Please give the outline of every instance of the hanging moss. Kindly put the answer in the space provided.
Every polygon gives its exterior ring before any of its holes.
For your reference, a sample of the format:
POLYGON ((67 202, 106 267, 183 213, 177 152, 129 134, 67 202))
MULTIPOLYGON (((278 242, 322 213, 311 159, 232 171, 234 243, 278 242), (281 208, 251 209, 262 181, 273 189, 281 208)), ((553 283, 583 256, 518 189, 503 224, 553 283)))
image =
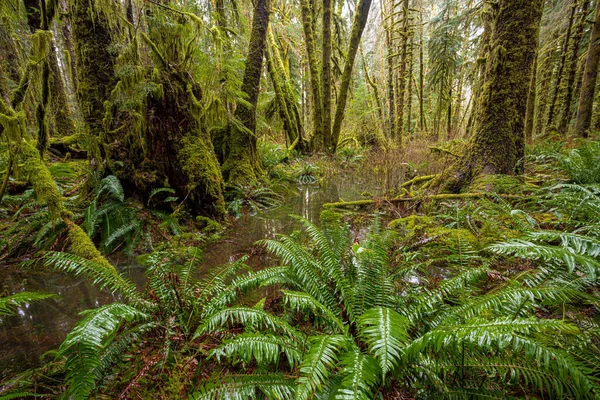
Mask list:
POLYGON ((108 19, 103 12, 95 12, 93 0, 73 0, 71 11, 73 33, 76 51, 77 79, 77 95, 81 111, 90 134, 99 139, 104 133, 103 121, 104 117, 104 105, 116 83, 116 79, 114 74, 115 56, 110 49, 112 41, 108 19))

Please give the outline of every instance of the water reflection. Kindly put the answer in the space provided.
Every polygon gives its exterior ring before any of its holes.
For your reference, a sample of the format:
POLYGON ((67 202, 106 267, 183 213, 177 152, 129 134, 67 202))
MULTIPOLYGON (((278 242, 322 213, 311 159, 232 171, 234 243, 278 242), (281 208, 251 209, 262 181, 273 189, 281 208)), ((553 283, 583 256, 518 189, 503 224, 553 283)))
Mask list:
MULTIPOLYGON (((12 294, 22 291, 39 291, 59 294, 62 298, 55 300, 50 300, 22 307, 15 316, 0 318, 0 381, 29 367, 40 364, 40 356, 49 350, 57 348, 73 325, 79 320, 79 312, 118 300, 117 296, 97 289, 82 279, 46 271, 22 271, 0 267, 0 294, 12 294)), ((266 238, 274 238, 279 233, 288 233, 298 228, 298 223, 290 214, 300 215, 312 222, 318 222, 323 204, 329 202, 359 199, 361 191, 367 190, 376 193, 378 188, 376 182, 369 185, 368 178, 347 177, 338 181, 330 181, 321 185, 300 185, 295 192, 286 196, 281 207, 252 216, 248 214, 239 219, 226 237, 218 243, 210 245, 206 250, 203 270, 235 260, 246 254, 251 254, 249 263, 257 268, 267 263, 272 264, 269 255, 253 244, 258 240, 266 238)), ((143 272, 130 258, 110 259, 116 264, 119 270, 127 275, 140 287, 144 284, 143 272)))

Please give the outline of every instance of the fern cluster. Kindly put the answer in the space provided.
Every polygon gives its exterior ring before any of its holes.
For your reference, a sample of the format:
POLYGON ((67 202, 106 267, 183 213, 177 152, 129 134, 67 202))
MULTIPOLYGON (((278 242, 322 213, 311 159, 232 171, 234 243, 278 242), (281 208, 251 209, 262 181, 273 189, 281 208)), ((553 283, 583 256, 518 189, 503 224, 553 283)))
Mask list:
MULTIPOLYGON (((322 230, 302 219, 309 241, 304 244, 298 235, 263 241, 264 246, 282 259, 286 266, 281 275, 268 282, 282 285, 282 310, 276 313, 266 311, 262 302, 253 308, 239 307, 225 309, 207 319, 195 335, 220 332, 227 334, 235 326, 243 326, 245 332, 231 336, 210 353, 217 359, 252 367, 253 373, 231 381, 204 384, 196 394, 195 398, 335 398, 372 399, 393 382, 420 397, 499 398, 529 393, 556 398, 593 398, 599 394, 595 364, 599 359, 597 347, 574 353, 568 349, 582 348, 596 340, 595 331, 565 318, 553 320, 552 313, 571 303, 595 302, 586 291, 594 281, 590 269, 597 251, 595 243, 571 236, 562 238, 563 244, 574 246, 578 268, 572 267, 570 257, 563 260, 566 266, 560 274, 543 266, 506 280, 489 290, 491 271, 487 265, 473 266, 432 288, 397 279, 413 268, 409 265, 392 265, 389 257, 394 238, 375 227, 364 241, 354 244, 348 228, 338 219, 325 212, 322 230), (274 368, 287 370, 283 377, 271 375, 274 368), (589 264, 581 265, 582 257, 588 257, 589 264)), ((554 240, 550 233, 540 232, 535 235, 540 240, 554 240)), ((511 246, 507 243, 488 248, 492 253, 511 246)))

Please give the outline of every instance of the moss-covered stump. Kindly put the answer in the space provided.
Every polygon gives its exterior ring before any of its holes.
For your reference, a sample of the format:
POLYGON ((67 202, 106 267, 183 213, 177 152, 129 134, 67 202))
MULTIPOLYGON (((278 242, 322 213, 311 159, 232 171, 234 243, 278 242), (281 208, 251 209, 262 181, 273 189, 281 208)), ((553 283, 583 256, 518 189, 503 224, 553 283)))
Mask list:
POLYGON ((178 197, 185 201, 192 213, 208 215, 220 219, 225 213, 225 204, 223 195, 224 185, 219 163, 215 154, 208 130, 200 116, 203 107, 199 101, 201 94, 199 86, 188 83, 185 71, 155 69, 150 76, 143 78, 152 83, 156 90, 151 92, 140 107, 144 113, 143 123, 139 123, 134 114, 119 113, 116 105, 110 125, 113 129, 108 133, 107 152, 113 161, 112 166, 113 171, 121 180, 128 191, 139 194, 146 200, 156 188, 169 187, 175 190, 178 197), (125 136, 121 132, 131 132, 125 136))

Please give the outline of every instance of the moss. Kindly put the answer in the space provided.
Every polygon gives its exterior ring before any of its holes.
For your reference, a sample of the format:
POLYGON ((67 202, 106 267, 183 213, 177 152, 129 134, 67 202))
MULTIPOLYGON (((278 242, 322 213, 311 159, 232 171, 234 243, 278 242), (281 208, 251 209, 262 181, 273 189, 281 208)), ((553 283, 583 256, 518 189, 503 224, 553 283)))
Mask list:
POLYGON ((23 141, 21 148, 21 156, 24 163, 23 170, 27 176, 33 187, 39 200, 47 203, 50 212, 54 218, 61 218, 70 217, 71 213, 64 207, 63 199, 49 170, 44 163, 35 147, 27 141, 23 141))
POLYGON ((489 58, 486 63, 485 77, 478 103, 474 134, 468 150, 452 169, 442 185, 442 190, 456 193, 460 192, 479 174, 501 174, 512 175, 521 173, 523 169, 519 161, 523 159, 525 148, 525 138, 524 133, 527 98, 538 41, 540 23, 542 12, 542 0, 511 0, 498 3, 491 37, 489 58))
POLYGON ((182 171, 187 175, 188 181, 188 190, 192 195, 191 200, 196 201, 205 206, 210 203, 213 210, 212 215, 221 216, 225 214, 225 202, 223 196, 224 185, 223 180, 218 162, 210 141, 202 137, 195 137, 188 135, 182 140, 179 154, 179 158, 182 166, 182 171))
POLYGON ((212 219, 207 217, 201 216, 197 216, 196 219, 196 226, 200 229, 206 232, 216 232, 221 231, 222 227, 219 223, 212 219))
POLYGON ((393 220, 387 225, 391 229, 401 228, 400 227, 411 230, 423 229, 434 224, 434 219, 430 217, 413 214, 407 217, 393 220))
POLYGON ((491 192, 501 194, 517 194, 522 192, 524 186, 522 181, 518 177, 507 175, 480 175, 474 179, 473 183, 469 187, 469 192, 478 192, 482 193, 491 192))
POLYGON ((94 262, 109 269, 115 269, 99 251, 83 229, 71 221, 66 221, 69 233, 69 237, 71 244, 71 252, 78 256, 94 262))

